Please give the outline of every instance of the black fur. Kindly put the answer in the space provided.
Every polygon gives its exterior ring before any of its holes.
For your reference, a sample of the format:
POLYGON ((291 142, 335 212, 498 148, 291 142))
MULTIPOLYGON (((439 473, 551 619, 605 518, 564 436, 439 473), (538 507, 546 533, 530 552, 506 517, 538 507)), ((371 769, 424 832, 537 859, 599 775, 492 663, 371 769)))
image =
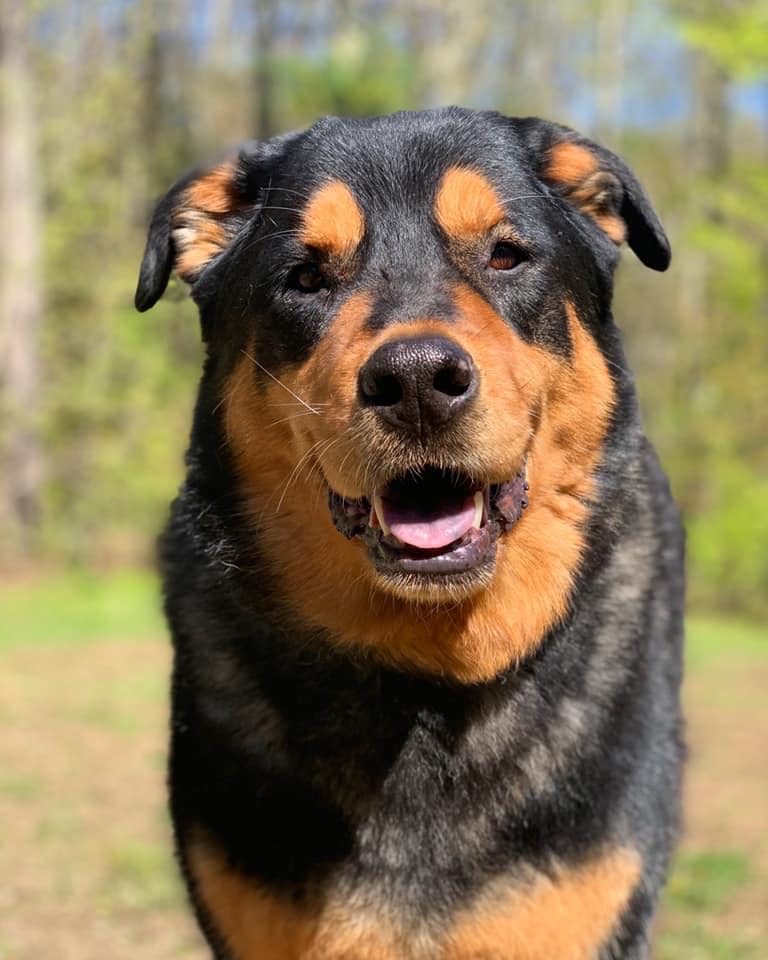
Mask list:
MULTIPOLYGON (((611 943, 604 944, 599 958, 646 958, 650 923, 678 826, 681 726, 678 698, 682 620, 682 534, 667 484, 640 425, 633 383, 609 309, 617 249, 589 217, 576 210, 541 178, 546 151, 565 138, 588 145, 622 186, 615 205, 628 227, 629 245, 646 265, 664 270, 670 258, 663 230, 634 176, 617 156, 555 124, 452 109, 366 120, 324 119, 309 130, 240 152, 240 188, 254 206, 231 245, 205 268, 194 286, 209 350, 194 420, 186 480, 162 542, 167 608, 174 644, 171 805, 182 864, 187 832, 201 825, 219 843, 234 868, 299 903, 314 903, 332 870, 350 889, 367 884, 412 928, 437 929, 491 879, 529 864, 546 871, 553 858, 575 865, 606 844, 629 844, 643 855, 643 876, 611 943), (570 299, 608 360, 619 399, 606 441, 584 555, 565 621, 548 633, 534 655, 488 682, 464 686, 385 667, 335 650, 328 637, 303 629, 257 551, 222 435, 220 384, 254 331, 261 363, 273 371, 305 359, 322 339, 338 306, 356 289, 374 291, 373 327, 414 316, 452 317, 445 282, 456 275, 469 283, 527 340, 567 356, 571 348, 562 303, 570 299), (447 256, 428 214, 442 172, 458 164, 484 171, 506 201, 527 261, 519 285, 496 285, 447 256), (367 231, 355 278, 308 299, 290 288, 288 268, 304 255, 293 233, 303 200, 323 180, 340 176, 348 183, 364 211, 367 231)), ((144 310, 161 296, 173 263, 170 213, 185 182, 157 207, 135 301, 144 310)), ((216 957, 230 956, 199 905, 216 957)))

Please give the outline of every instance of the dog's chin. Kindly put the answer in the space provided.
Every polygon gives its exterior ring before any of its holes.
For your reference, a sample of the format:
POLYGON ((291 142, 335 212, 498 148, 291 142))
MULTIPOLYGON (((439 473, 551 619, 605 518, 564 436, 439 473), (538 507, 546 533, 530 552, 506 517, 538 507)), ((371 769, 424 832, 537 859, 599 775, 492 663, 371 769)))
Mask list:
POLYGON ((368 497, 349 499, 331 490, 329 496, 330 512, 337 530, 349 539, 359 538, 365 546, 377 586, 384 591, 406 601, 429 603, 457 602, 489 586, 493 580, 499 539, 517 523, 528 502, 528 487, 523 469, 504 483, 483 484, 458 471, 427 467, 396 477, 368 497))
POLYGON ((379 590, 400 600, 414 604, 436 606, 463 601, 491 586, 495 567, 495 558, 480 567, 456 575, 412 573, 383 572, 374 567, 374 583, 379 590))

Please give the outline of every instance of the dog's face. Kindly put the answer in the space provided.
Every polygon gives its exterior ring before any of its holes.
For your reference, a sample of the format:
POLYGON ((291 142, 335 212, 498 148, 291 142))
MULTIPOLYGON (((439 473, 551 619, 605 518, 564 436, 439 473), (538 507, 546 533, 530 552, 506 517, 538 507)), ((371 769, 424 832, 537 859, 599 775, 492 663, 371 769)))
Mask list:
POLYGON ((453 110, 358 121, 325 120, 305 132, 246 147, 236 158, 184 180, 162 201, 153 220, 136 303, 145 310, 161 295, 172 267, 193 286, 211 356, 208 400, 217 415, 248 518, 247 530, 292 609, 341 640, 386 648, 388 656, 475 680, 531 648, 563 614, 582 551, 590 504, 597 495, 596 475, 616 404, 615 377, 599 343, 609 319, 611 280, 620 244, 626 239, 645 264, 664 270, 670 257, 664 234, 635 178, 617 157, 566 129, 538 121, 453 110), (459 655, 437 640, 425 644, 421 625, 429 619, 431 632, 460 623, 471 649, 459 655))

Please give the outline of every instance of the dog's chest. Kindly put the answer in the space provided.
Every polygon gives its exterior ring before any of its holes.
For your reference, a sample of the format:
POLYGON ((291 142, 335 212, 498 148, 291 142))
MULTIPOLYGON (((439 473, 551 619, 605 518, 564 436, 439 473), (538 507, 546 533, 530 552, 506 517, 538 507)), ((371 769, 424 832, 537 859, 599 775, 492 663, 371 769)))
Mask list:
POLYGON ((641 872, 639 857, 629 849, 611 848, 574 867, 552 864, 546 872, 520 866, 515 873, 498 876, 452 909, 422 913, 405 903, 395 903, 387 897, 383 885, 343 871, 327 885, 321 897, 298 902, 231 870, 215 848, 200 846, 187 852, 198 898, 206 914, 212 919, 237 960, 353 960, 554 960, 596 960, 618 926, 641 872))
MULTIPOLYGON (((308 691, 302 699, 304 715, 297 719, 302 735, 286 726, 271 746, 279 765, 306 776, 307 802, 295 808, 294 819, 259 820, 268 812, 257 807, 250 810, 253 845, 281 851, 268 870, 294 872, 304 861, 309 865, 303 880, 292 886, 265 882, 256 871, 233 870, 227 854, 210 841, 190 843, 186 856, 204 909, 211 913, 239 960, 310 958, 314 960, 535 960, 593 960, 617 923, 641 872, 635 851, 604 843, 566 860, 554 853, 541 857, 539 826, 525 821, 531 797, 543 811, 542 795, 550 792, 554 778, 562 776, 565 759, 588 719, 568 697, 549 717, 554 735, 544 736, 547 724, 538 726, 538 736, 529 738, 514 698, 503 698, 490 710, 457 709, 449 696, 417 709, 402 691, 380 690, 378 697, 369 690, 366 710, 340 695, 323 728, 308 691), (318 809, 335 811, 320 818, 318 809)), ((291 784, 295 804, 300 779, 291 784)))

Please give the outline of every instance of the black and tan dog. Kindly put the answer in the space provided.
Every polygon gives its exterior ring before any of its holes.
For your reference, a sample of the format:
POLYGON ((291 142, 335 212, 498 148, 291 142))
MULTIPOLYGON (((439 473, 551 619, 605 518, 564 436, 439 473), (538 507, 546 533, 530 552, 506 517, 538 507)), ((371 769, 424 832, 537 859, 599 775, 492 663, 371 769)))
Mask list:
POLYGON ((670 262, 666 237, 637 180, 618 157, 568 129, 544 121, 452 109, 365 120, 324 119, 308 130, 244 147, 233 159, 184 179, 161 201, 153 218, 136 303, 144 311, 162 295, 171 270, 192 284, 207 349, 183 487, 164 539, 167 609, 175 644, 170 787, 178 851, 195 908, 216 957, 237 960, 584 960, 648 957, 651 921, 677 828, 681 745, 679 704, 683 539, 668 487, 641 427, 633 383, 610 312, 613 273, 624 239, 646 265, 662 271, 670 262))

